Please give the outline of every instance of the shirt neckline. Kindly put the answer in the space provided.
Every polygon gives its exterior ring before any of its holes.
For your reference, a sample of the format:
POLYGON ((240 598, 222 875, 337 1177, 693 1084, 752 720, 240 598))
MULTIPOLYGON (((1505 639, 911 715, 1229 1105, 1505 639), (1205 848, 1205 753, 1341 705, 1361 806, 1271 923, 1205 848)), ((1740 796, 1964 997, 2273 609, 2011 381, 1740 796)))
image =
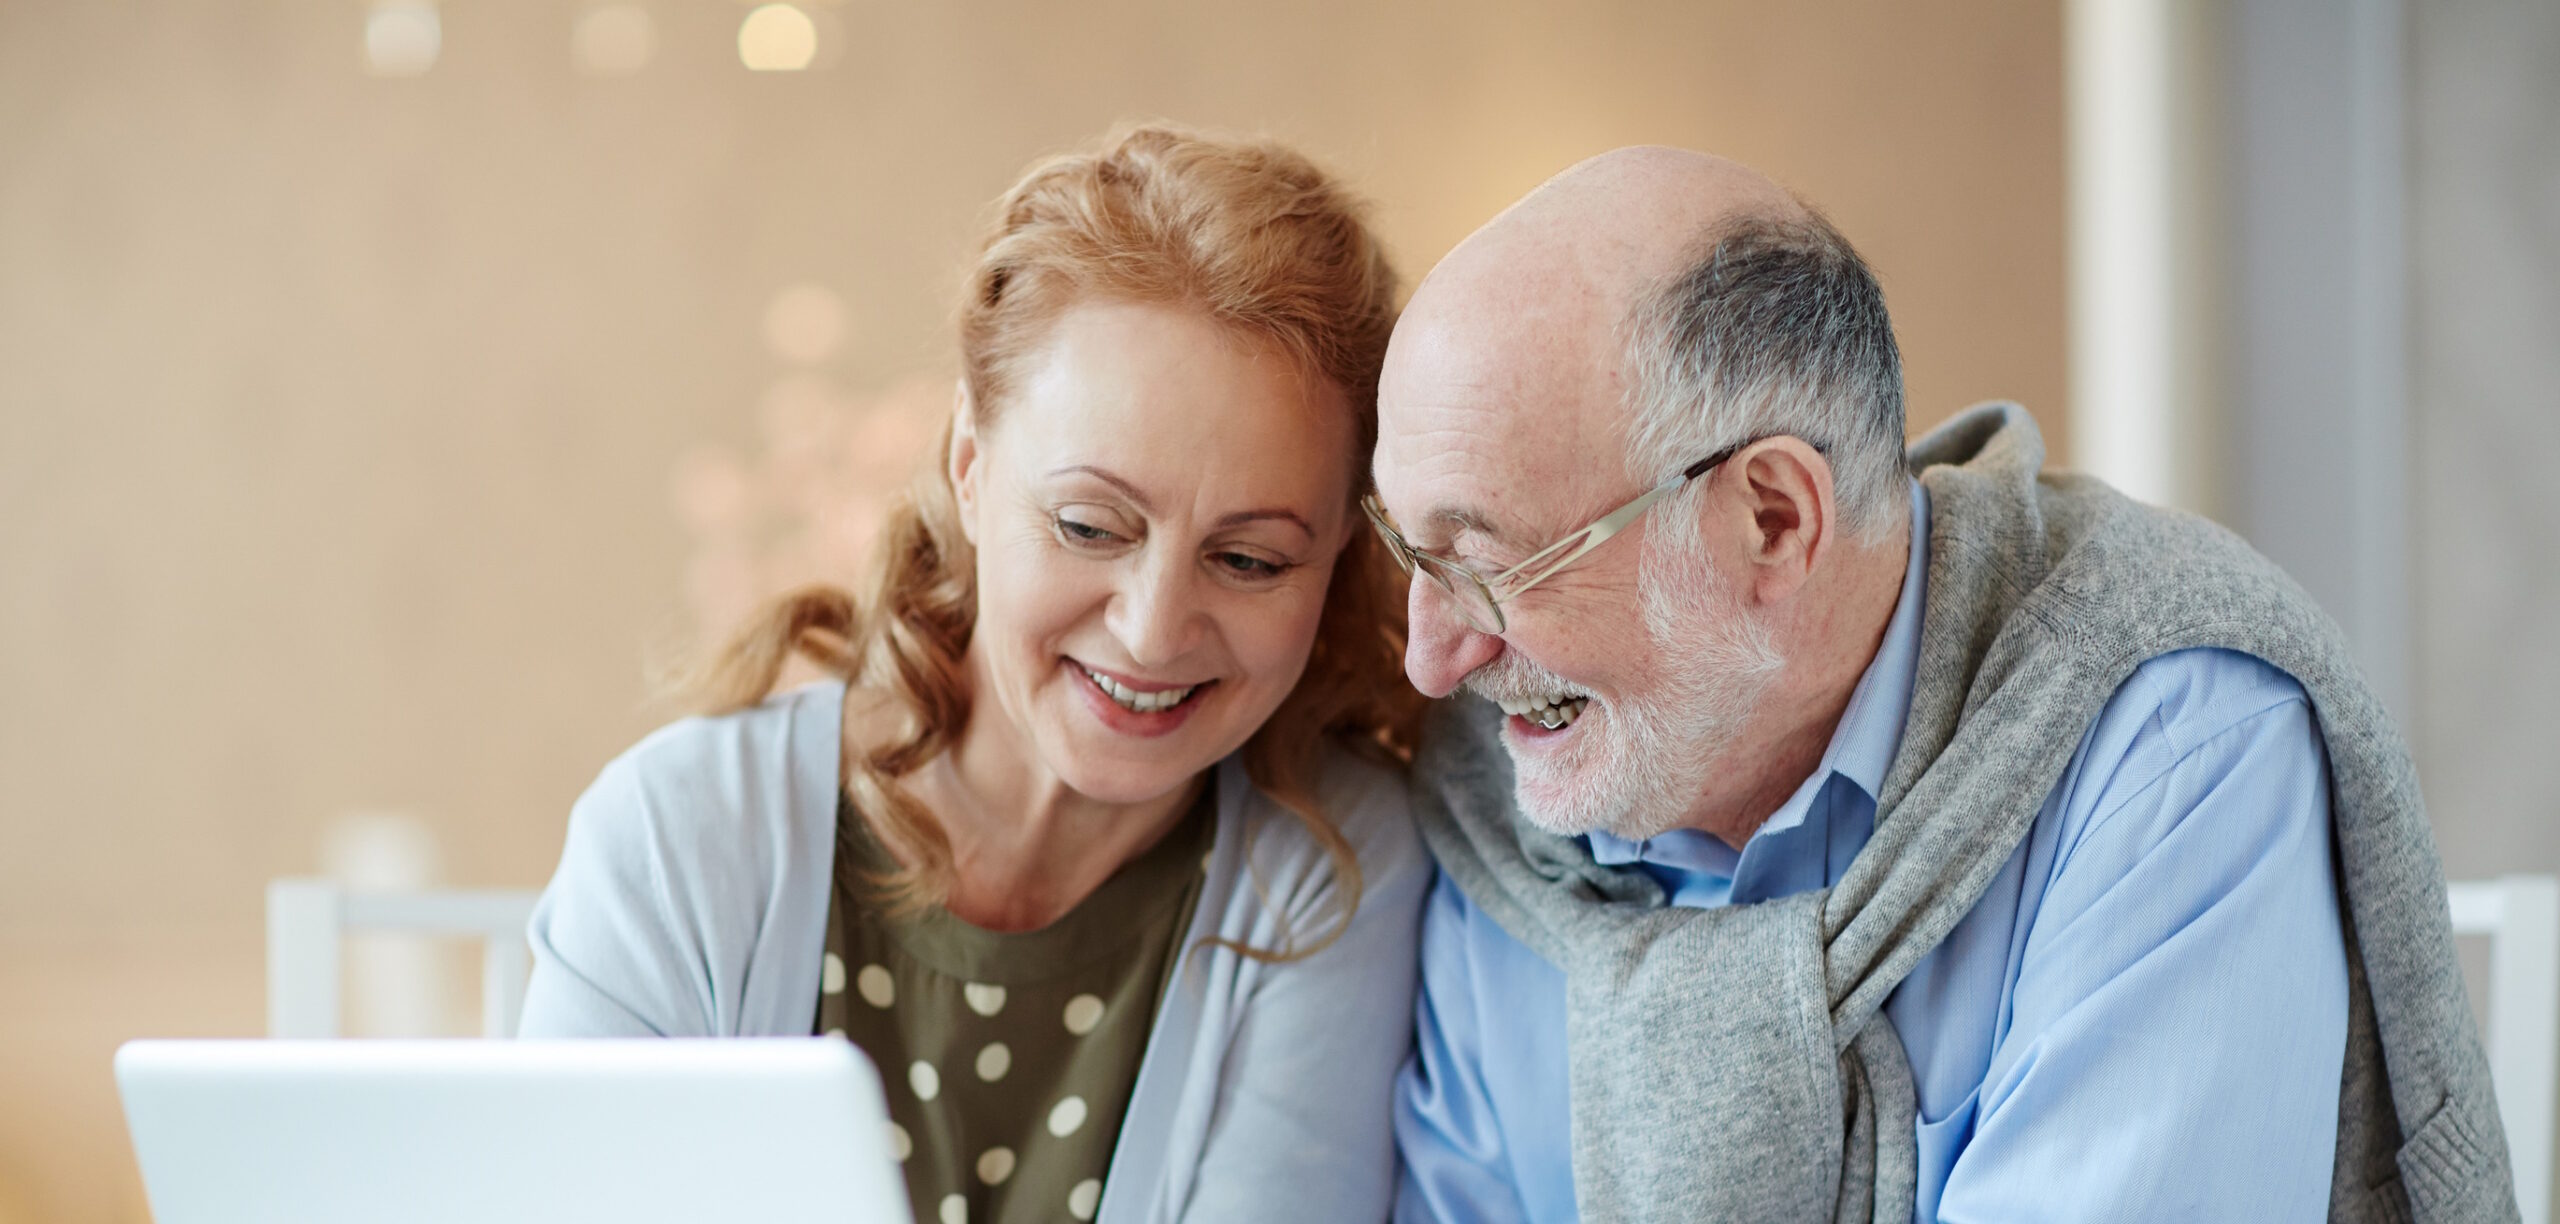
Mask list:
POLYGON ((1877 652, 1861 676, 1816 768, 1738 851, 1702 830, 1676 829, 1639 842, 1595 830, 1585 836, 1595 862, 1604 865, 1645 864, 1684 874, 1703 874, 1739 882, 1746 872, 1757 876, 1766 861, 1824 854, 1828 838, 1797 838, 1790 835, 1803 826, 1834 778, 1856 787, 1870 812, 1898 750, 1916 682, 1920 638, 1925 612, 1929 538, 1929 498, 1924 485, 1910 479, 1910 544, 1903 584, 1877 652))
MULTIPOLYGON (((1187 907, 1214 841, 1218 784, 1212 769, 1191 808, 1154 845, 1124 865, 1063 916, 1046 927, 1024 932, 998 932, 970 924, 938 905, 912 913, 891 915, 864 901, 858 884, 841 877, 832 886, 847 892, 844 901, 856 907, 859 920, 873 925, 908 955, 944 974, 989 984, 1024 985, 1075 971, 1126 949, 1130 941, 1152 931, 1171 909, 1187 907)), ((850 800, 839 792, 840 850, 858 872, 885 874, 897 865, 850 800)))

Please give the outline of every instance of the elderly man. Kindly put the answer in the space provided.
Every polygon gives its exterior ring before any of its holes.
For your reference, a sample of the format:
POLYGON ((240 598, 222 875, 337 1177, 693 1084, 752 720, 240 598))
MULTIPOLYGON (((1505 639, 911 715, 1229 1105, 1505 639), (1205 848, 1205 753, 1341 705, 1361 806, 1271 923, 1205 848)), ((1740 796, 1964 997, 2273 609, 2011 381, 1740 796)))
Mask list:
POLYGON ((2015 407, 1975 409, 1905 450, 1899 356, 1876 281, 1839 233, 1771 183, 1734 164, 1677 150, 1629 149, 1572 168, 1471 237, 1421 285, 1396 332, 1383 382, 1373 518, 1415 578, 1407 671, 1440 704, 1416 762, 1417 812, 1444 872, 1426 916, 1417 1045, 1397 1098, 1402 1220, 2459 1220, 2513 1218, 2504 1142, 2454 960, 2441 876, 2404 748, 2308 598, 2229 534, 2072 477, 2040 477, 2042 441, 2015 407))

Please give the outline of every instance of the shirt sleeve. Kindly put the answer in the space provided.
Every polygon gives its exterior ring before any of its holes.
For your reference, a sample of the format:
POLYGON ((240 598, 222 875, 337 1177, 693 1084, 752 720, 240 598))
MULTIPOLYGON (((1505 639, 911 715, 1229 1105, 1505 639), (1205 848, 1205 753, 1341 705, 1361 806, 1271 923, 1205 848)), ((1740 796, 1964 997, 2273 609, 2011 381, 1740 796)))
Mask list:
POLYGON ((814 1021, 832 876, 841 685, 811 685, 731 715, 684 719, 658 730, 609 763, 572 808, 562 859, 527 928, 534 963, 520 1031, 534 1037, 645 1037, 807 1036, 814 1021))
POLYGON ((1433 888, 1423 919, 1414 1049, 1397 1081, 1394 1120, 1401 1169, 1394 1218, 1400 1224, 1446 1221, 1493 1224, 1526 1219, 1481 1070, 1482 1044, 1476 1013, 1473 975, 1465 941, 1472 906, 1444 875, 1433 888))
POLYGON ((611 764, 574 805, 560 865, 539 901, 526 932, 533 959, 518 1035, 528 1038, 714 1036, 706 1008, 693 1004, 699 993, 687 986, 708 980, 707 958, 678 914, 667 882, 680 864, 670 863, 659 800, 641 783, 637 766, 627 757, 611 764))
MULTIPOLYGON (((1434 868, 1412 828, 1400 781, 1375 787, 1363 807, 1343 814, 1341 829, 1358 854, 1364 881, 1351 922, 1335 942, 1301 959, 1266 966, 1227 1046, 1216 1105, 1181 1219, 1188 1221, 1376 1221, 1387 1214, 1394 1184, 1389 1092, 1411 1039, 1402 1004, 1414 991, 1415 941, 1420 909, 1434 868)), ((1330 870, 1319 873, 1324 885, 1298 891, 1289 906, 1294 930, 1319 930, 1333 908, 1330 870)))
POLYGON ((1972 1131, 1948 1173, 1935 1215, 1944 1221, 2310 1220, 2326 1213, 2347 1012, 2345 954, 2334 880, 2327 764, 2317 723, 2297 683, 2255 660, 2222 652, 2190 652, 2148 664, 2094 725, 2055 796, 2058 834, 2026 877, 2045 881, 2031 919, 2013 936, 2019 949, 1986 1076, 1967 1107, 1972 1131))

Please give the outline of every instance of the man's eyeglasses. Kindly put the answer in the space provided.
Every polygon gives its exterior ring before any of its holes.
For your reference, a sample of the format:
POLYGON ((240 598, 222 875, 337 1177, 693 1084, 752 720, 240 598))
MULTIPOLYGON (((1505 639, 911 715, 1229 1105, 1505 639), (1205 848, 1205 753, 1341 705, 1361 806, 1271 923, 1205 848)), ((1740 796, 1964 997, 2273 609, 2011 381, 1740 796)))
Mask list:
POLYGON ((1764 439, 1752 439, 1713 453, 1589 525, 1541 549, 1519 563, 1487 579, 1461 563, 1419 550, 1408 543, 1391 523, 1382 504, 1371 494, 1361 503, 1389 551, 1408 576, 1418 572, 1427 575, 1450 596, 1462 619, 1479 631, 1492 634, 1504 633, 1508 622, 1501 606, 1556 574, 1633 523, 1654 502, 1734 457, 1739 451, 1764 439))

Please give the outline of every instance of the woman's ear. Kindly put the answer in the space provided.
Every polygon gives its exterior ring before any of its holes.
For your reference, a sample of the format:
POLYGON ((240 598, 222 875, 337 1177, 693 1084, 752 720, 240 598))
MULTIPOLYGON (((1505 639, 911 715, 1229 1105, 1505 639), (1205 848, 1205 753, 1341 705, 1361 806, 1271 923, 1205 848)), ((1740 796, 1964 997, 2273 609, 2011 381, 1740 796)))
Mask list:
POLYGON ((975 520, 977 497, 976 478, 981 466, 973 396, 966 380, 962 378, 957 385, 950 437, 946 455, 947 475, 957 505, 962 533, 973 547, 978 543, 975 520))

